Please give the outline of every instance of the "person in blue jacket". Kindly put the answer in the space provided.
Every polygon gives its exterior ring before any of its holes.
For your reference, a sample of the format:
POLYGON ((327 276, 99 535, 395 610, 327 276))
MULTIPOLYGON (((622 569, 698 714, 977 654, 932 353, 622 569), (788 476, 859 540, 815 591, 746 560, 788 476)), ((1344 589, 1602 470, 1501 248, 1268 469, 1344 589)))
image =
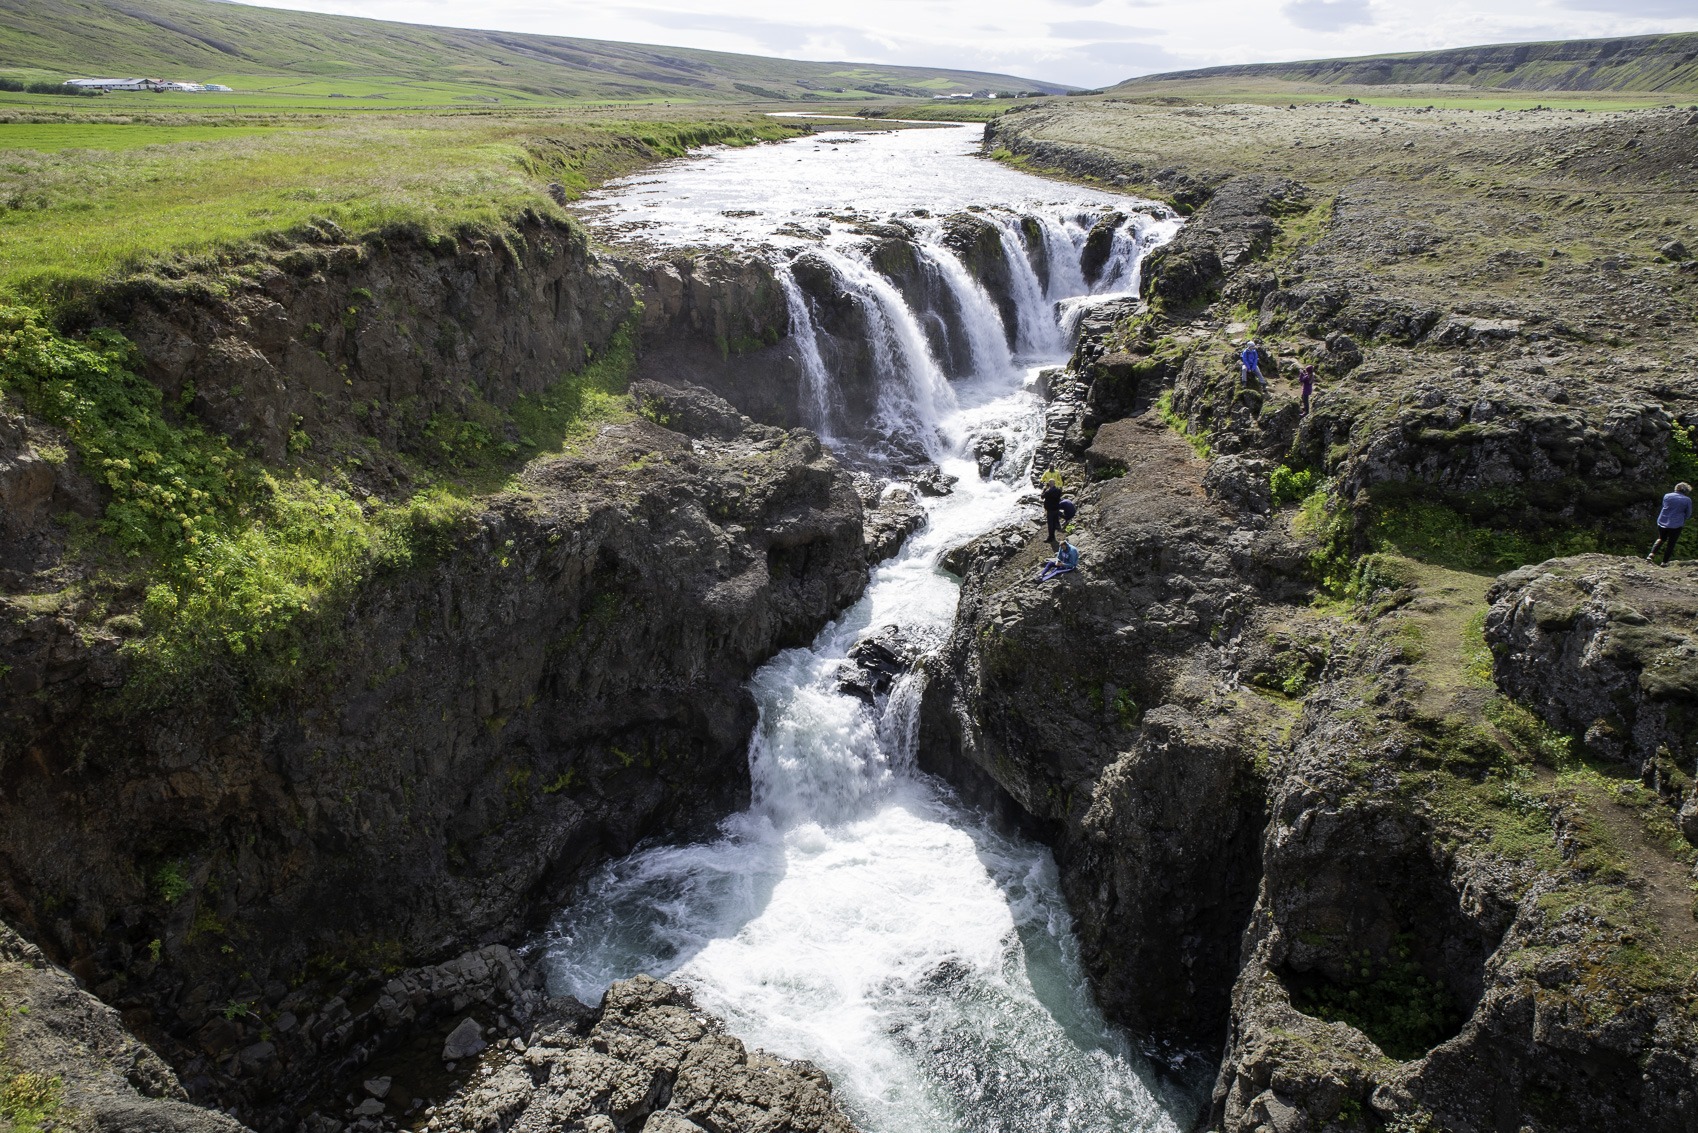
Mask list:
POLYGON ((1038 578, 1039 582, 1046 582, 1058 576, 1076 570, 1079 562, 1079 551, 1071 545, 1070 541, 1064 536, 1061 541, 1055 557, 1045 562, 1038 578))
POLYGON ((1658 536, 1646 558, 1646 562, 1653 562, 1660 546, 1663 551, 1662 565, 1667 565, 1673 553, 1677 541, 1685 524, 1692 514, 1693 502, 1690 497, 1693 490, 1691 485, 1685 482, 1676 483, 1674 490, 1663 497, 1661 510, 1657 519, 1658 536))
POLYGON ((1258 343, 1253 340, 1246 345, 1240 357, 1243 374, 1243 387, 1248 389, 1253 378, 1265 395, 1267 388, 1266 382, 1260 370, 1260 352, 1258 343))

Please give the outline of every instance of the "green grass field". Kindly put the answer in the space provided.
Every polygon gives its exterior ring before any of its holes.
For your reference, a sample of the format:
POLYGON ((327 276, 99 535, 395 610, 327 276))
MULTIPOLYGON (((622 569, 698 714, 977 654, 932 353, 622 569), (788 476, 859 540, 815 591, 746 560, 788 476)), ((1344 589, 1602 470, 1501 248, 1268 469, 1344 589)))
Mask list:
POLYGON ((546 187, 557 181, 573 196, 591 184, 708 143, 747 144, 795 135, 803 124, 749 113, 671 111, 672 118, 645 119, 582 111, 530 116, 491 114, 324 115, 300 120, 290 129, 266 128, 276 121, 230 127, 75 123, 0 125, 0 243, 0 293, 52 307, 60 296, 161 257, 206 255, 327 219, 354 236, 397 224, 445 233, 467 225, 498 226, 528 208, 544 214, 559 212, 546 187))
POLYGON ((0 123, 0 151, 27 150, 50 153, 76 147, 109 152, 185 142, 221 142, 271 133, 277 128, 260 126, 201 126, 118 125, 99 123, 0 123))

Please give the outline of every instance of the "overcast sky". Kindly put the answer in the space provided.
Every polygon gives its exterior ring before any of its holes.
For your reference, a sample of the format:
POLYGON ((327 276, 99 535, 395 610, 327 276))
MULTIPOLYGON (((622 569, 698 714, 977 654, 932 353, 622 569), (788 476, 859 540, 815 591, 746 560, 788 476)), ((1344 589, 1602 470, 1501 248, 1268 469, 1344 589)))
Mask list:
POLYGON ((812 60, 850 60, 994 71, 1091 88, 1140 74, 1227 63, 1318 58, 1482 44, 1698 30, 1698 0, 851 0, 828 4, 801 0, 640 0, 629 4, 599 0, 489 0, 473 5, 451 0, 283 0, 264 5, 411 22, 693 47, 812 60))

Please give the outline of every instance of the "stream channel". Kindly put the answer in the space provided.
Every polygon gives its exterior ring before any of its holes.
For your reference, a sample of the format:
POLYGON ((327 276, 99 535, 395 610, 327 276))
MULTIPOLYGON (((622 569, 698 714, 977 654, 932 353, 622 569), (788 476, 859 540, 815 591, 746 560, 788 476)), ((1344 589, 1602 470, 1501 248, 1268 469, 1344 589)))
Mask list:
POLYGON ((1051 852, 962 804, 945 785, 913 767, 921 677, 905 675, 871 707, 836 686, 849 647, 892 624, 923 651, 943 643, 955 613, 959 582, 938 565, 943 553, 1000 524, 1033 514, 1030 465, 1044 428, 1036 373, 1064 361, 1080 303, 1136 291, 1139 257, 1179 227, 1161 205, 1041 180, 977 157, 980 126, 835 133, 681 159, 611 186, 594 197, 585 215, 604 240, 764 253, 778 268, 811 425, 852 466, 877 468, 880 454, 920 452, 958 480, 951 495, 926 499, 928 525, 874 572, 867 594, 805 648, 781 652, 751 682, 762 716, 749 750, 754 802, 705 843, 648 846, 604 868, 531 946, 554 991, 595 1003, 611 981, 642 972, 684 983, 748 1045, 817 1063, 832 1075, 840 1102, 866 1133, 1027 1130, 1178 1130, 1197 1110, 1200 1066, 1156 1066, 1098 1012, 1080 964, 1051 852), (846 420, 833 369, 848 353, 819 328, 818 302, 799 283, 806 265, 859 307, 877 387, 872 420, 846 420), (1014 327, 946 243, 945 217, 967 209, 999 226, 1018 316, 1014 327), (869 227, 910 240, 935 300, 916 311, 868 257, 869 227), (1126 215, 1092 284, 1079 266, 1090 227, 1115 210, 1126 215), (990 478, 981 480, 971 446, 996 433, 1004 451, 990 478))

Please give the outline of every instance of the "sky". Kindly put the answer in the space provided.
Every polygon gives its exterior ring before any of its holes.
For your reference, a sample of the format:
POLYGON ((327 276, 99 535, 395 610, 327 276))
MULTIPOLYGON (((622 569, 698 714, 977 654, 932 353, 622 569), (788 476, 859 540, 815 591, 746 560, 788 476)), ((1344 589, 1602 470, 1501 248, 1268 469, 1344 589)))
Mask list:
POLYGON ((420 23, 682 46, 809 60, 843 60, 992 71, 1083 87, 1103 86, 1140 74, 1242 62, 1270 62, 1511 42, 1698 31, 1698 0, 991 0, 703 0, 487 0, 472 6, 456 0, 268 0, 266 6, 420 23))

